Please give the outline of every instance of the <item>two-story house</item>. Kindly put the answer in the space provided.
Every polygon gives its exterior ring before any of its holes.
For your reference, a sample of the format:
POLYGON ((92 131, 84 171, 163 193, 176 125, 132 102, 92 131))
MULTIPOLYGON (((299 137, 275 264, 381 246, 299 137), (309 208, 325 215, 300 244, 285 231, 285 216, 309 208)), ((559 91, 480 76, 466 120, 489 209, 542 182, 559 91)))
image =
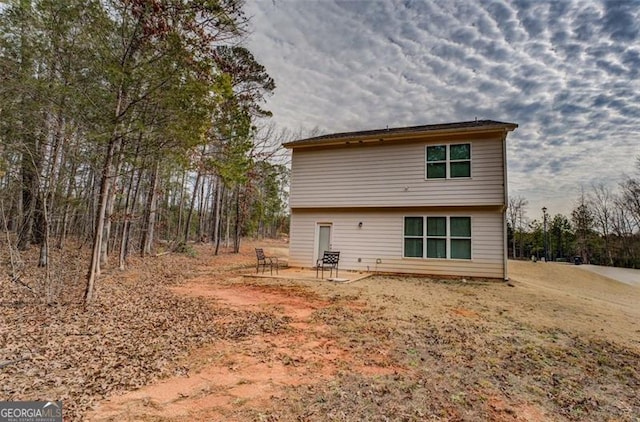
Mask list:
POLYGON ((506 140, 508 133, 516 128, 518 124, 482 120, 476 121, 331 134, 283 144, 292 151, 290 199, 291 215, 289 265, 312 268, 325 250, 340 251, 340 269, 495 278, 507 278, 507 247, 505 214, 507 203, 506 140))

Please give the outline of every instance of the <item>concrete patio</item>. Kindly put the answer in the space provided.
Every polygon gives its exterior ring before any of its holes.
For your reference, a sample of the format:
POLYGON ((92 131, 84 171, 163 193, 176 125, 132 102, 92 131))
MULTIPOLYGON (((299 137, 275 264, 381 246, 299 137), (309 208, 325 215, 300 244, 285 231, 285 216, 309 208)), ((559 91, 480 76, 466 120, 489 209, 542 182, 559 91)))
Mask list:
POLYGON ((349 283, 361 280, 372 275, 371 273, 356 271, 340 270, 337 276, 335 270, 331 278, 330 271, 324 270, 324 278, 321 278, 321 271, 316 278, 316 270, 313 268, 283 267, 279 268, 278 273, 274 270, 272 275, 267 267, 263 274, 262 269, 257 274, 254 267, 252 271, 243 271, 242 275, 246 277, 262 278, 285 279, 311 281, 326 281, 340 283, 349 283))

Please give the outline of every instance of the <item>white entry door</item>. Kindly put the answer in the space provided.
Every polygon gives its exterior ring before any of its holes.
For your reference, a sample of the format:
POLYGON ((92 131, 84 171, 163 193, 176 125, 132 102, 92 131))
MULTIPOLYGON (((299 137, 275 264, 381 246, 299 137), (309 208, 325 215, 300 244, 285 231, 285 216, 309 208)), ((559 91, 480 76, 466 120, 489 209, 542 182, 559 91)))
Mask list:
POLYGON ((324 251, 331 251, 331 237, 332 223, 319 223, 317 233, 317 241, 316 245, 317 247, 316 258, 318 259, 322 258, 324 251))

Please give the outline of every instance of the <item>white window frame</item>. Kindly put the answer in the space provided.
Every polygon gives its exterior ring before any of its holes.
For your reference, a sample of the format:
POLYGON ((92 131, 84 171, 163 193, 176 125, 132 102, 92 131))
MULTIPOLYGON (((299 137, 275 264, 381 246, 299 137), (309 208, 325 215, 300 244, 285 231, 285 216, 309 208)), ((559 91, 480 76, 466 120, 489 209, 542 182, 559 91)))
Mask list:
POLYGON ((458 143, 436 144, 429 145, 425 145, 424 158, 424 176, 425 180, 430 181, 455 180, 464 180, 471 179, 473 174, 473 147, 471 142, 462 142, 458 143), (456 146, 459 145, 469 145, 469 159, 464 159, 452 160, 450 157, 450 150, 451 146, 456 146), (466 162, 469 161, 469 176, 451 177, 451 163, 462 162, 466 162), (445 178, 428 178, 428 163, 445 163, 445 178), (440 146, 445 146, 445 160, 432 161, 428 161, 428 147, 437 147, 440 146))
POLYGON ((407 215, 403 216, 402 235, 402 259, 438 260, 457 261, 468 262, 473 260, 473 217, 469 215, 443 215, 430 214, 426 215, 407 215), (423 246, 422 257, 410 257, 405 255, 405 239, 410 238, 421 238, 418 236, 405 236, 405 222, 406 218, 415 218, 420 216, 423 220, 423 230, 422 237, 423 246), (440 258, 427 257, 427 238, 442 238, 446 239, 446 257, 440 258), (453 236, 451 234, 451 218, 469 218, 471 232, 471 236, 467 237, 453 236), (451 258, 451 239, 470 240, 470 258, 451 258), (436 236, 427 236, 427 218, 436 218, 438 217, 446 219, 446 236, 442 237, 436 236))
POLYGON ((449 226, 449 217, 445 215, 426 215, 423 222, 424 228, 424 239, 425 244, 423 256, 424 259, 435 260, 440 260, 449 259, 450 255, 449 240, 450 227, 449 226), (428 218, 445 218, 445 236, 428 236, 428 218), (428 239, 445 239, 445 257, 428 257, 428 239))
POLYGON ((425 235, 426 231, 426 227, 424 225, 426 220, 424 216, 420 215, 407 215, 403 217, 402 234, 402 257, 410 259, 423 259, 426 253, 426 239, 425 235), (422 257, 409 257, 405 256, 405 239, 422 239, 422 257), (418 236, 413 235, 409 236, 405 235, 405 226, 407 218, 422 218, 422 235, 418 236))
POLYGON ((454 215, 447 217, 447 255, 448 259, 454 260, 467 261, 473 259, 473 220, 471 216, 454 215), (451 232, 451 227, 450 222, 451 218, 469 218, 470 232, 470 236, 453 236, 451 232), (469 240, 470 254, 470 258, 455 258, 451 257, 451 240, 469 240))

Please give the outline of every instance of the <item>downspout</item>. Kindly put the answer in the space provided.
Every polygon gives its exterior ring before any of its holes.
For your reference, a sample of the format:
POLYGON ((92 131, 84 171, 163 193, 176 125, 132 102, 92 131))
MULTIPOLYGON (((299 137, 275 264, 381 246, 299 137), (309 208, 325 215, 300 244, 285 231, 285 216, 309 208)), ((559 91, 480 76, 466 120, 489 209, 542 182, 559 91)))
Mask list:
POLYGON ((506 144, 507 132, 505 129, 502 141, 503 164, 504 202, 502 209, 503 229, 503 277, 505 281, 509 281, 507 269, 508 261, 508 239, 506 215, 508 200, 508 190, 507 167, 507 157, 506 144))

